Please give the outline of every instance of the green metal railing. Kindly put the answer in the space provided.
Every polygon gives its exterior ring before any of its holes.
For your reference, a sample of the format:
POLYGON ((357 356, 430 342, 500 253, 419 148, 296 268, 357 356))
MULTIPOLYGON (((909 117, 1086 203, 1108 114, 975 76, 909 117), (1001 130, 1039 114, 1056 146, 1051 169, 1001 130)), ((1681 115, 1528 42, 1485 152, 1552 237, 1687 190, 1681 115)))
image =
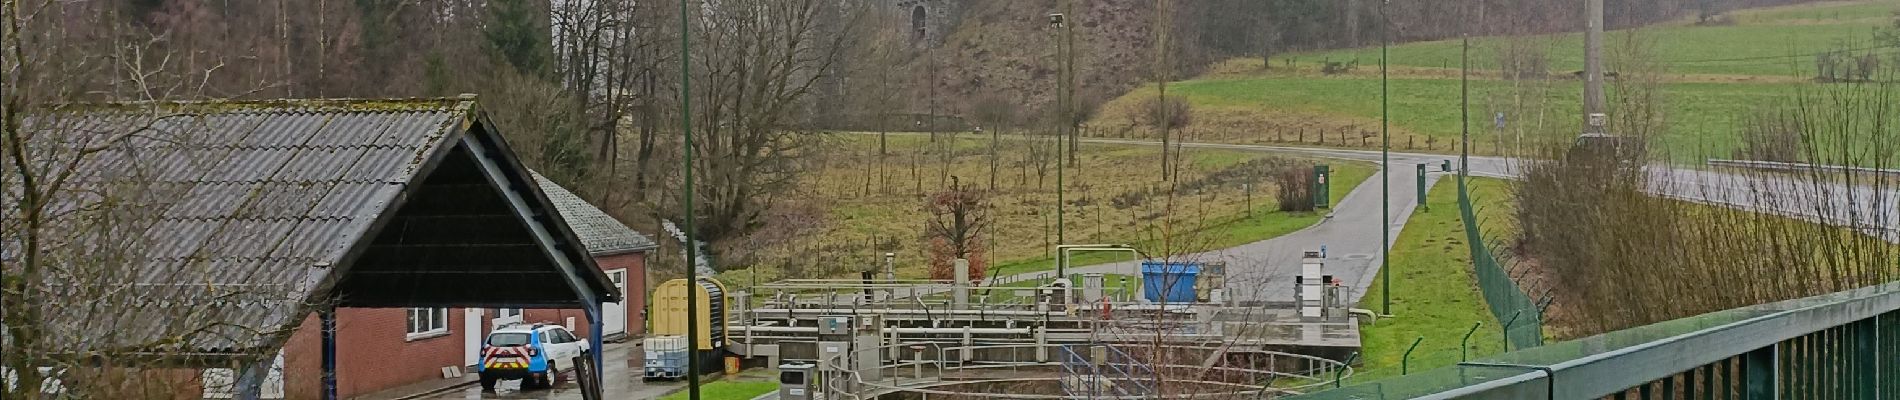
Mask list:
POLYGON ((1490 310, 1502 325, 1504 335, 1511 348, 1524 349, 1543 345, 1543 319, 1542 307, 1528 295, 1512 278, 1492 251, 1484 237, 1474 208, 1465 176, 1462 172, 1458 178, 1458 203, 1478 284, 1490 310))
POLYGON ((1435 370, 1294 397, 1302 399, 1900 399, 1900 282, 1812 297, 1728 310, 1517 351, 1435 370))

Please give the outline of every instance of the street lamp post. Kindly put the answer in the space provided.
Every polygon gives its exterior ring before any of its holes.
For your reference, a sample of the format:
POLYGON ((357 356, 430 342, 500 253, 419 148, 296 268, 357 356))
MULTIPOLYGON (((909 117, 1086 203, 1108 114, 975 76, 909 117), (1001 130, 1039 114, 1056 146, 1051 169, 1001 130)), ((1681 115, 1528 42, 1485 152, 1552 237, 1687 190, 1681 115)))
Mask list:
MULTIPOLYGON (((696 265, 695 227, 693 180, 693 140, 691 120, 690 57, 690 33, 688 0, 681 0, 679 5, 681 36, 681 110, 680 119, 683 137, 682 151, 683 189, 682 207, 683 211, 682 245, 685 255, 686 280, 688 288, 686 315, 688 338, 698 338, 698 325, 695 316, 698 305, 697 297, 690 290, 698 287, 696 265)), ((699 379, 699 355, 696 341, 688 339, 687 360, 688 394, 689 400, 700 400, 699 379)), ((604 368, 598 365, 594 368, 604 368)))
POLYGON ((1390 182, 1392 170, 1390 166, 1389 103, 1389 72, 1388 51, 1390 40, 1390 21, 1386 10, 1390 0, 1380 2, 1379 10, 1382 21, 1381 28, 1381 56, 1380 60, 1381 78, 1382 142, 1381 158, 1382 180, 1382 218, 1379 223, 1382 237, 1381 249, 1382 303, 1382 315, 1391 316, 1391 277, 1393 273, 1390 264, 1391 227, 1390 198, 1390 182))
MULTIPOLYGON (((1066 207, 1064 178, 1066 161, 1060 153, 1064 151, 1065 145, 1063 141, 1068 139, 1070 126, 1074 115, 1069 107, 1072 100, 1068 90, 1068 76, 1073 73, 1068 65, 1062 63, 1062 56, 1068 52, 1072 52, 1073 48, 1065 48, 1062 40, 1057 39, 1057 64, 1064 64, 1059 67, 1063 76, 1059 78, 1058 107, 1062 112, 1058 121, 1059 127, 1057 149, 1058 154, 1057 161, 1058 167, 1056 181, 1057 202, 1056 209, 1056 245, 1066 244, 1064 216, 1066 207)), ((1051 27, 1059 32, 1067 30, 1069 26, 1066 22, 1066 13, 1053 13, 1048 16, 1051 27)))

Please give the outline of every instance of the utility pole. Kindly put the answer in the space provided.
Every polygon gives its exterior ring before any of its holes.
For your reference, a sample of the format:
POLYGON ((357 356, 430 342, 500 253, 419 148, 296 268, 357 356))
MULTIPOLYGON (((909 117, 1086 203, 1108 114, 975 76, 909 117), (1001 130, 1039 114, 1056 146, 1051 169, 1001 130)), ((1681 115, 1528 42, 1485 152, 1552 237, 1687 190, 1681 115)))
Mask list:
MULTIPOLYGON (((1079 145, 1079 121, 1076 121, 1077 115, 1075 53, 1073 25, 1065 22, 1063 26, 1065 43, 1063 47, 1066 54, 1065 67, 1065 77, 1067 102, 1063 107, 1065 112, 1064 123, 1069 125, 1068 161, 1074 167, 1079 167, 1078 157, 1079 145)), ((1074 18, 1074 0, 1064 0, 1064 11, 1065 18, 1074 18)))
MULTIPOLYGON (((1073 131, 1071 103, 1068 77, 1070 65, 1063 62, 1064 52, 1069 51, 1061 38, 1056 38, 1057 53, 1055 61, 1058 65, 1059 73, 1063 75, 1058 77, 1058 123, 1057 142, 1055 148, 1058 154, 1055 160, 1058 166, 1056 181, 1057 202, 1056 207, 1056 242, 1058 246, 1066 244, 1064 216, 1066 209, 1064 176, 1067 162, 1061 154, 1066 146, 1062 142, 1069 137, 1070 132, 1064 132, 1065 129, 1073 131)), ((1068 14, 1057 13, 1050 15, 1049 20, 1052 28, 1066 31, 1072 24, 1067 23, 1068 14)), ((1070 141, 1069 145, 1070 158, 1074 153, 1074 142, 1070 141)))
POLYGON ((1604 0, 1587 0, 1586 19, 1587 17, 1584 82, 1584 108, 1585 126, 1584 133, 1600 135, 1605 133, 1603 127, 1599 124, 1591 122, 1594 117, 1606 113, 1604 85, 1605 76, 1602 63, 1602 50, 1604 30, 1604 0))
MULTIPOLYGON (((686 313, 688 344, 687 371, 689 400, 700 400, 699 379, 699 353, 697 348, 698 326, 696 315, 699 305, 694 291, 698 288, 696 265, 695 219, 694 210, 695 199, 693 189, 693 134, 691 122, 690 49, 690 33, 688 0, 680 0, 681 56, 681 122, 683 138, 682 166, 684 187, 682 204, 684 217, 682 246, 685 250, 685 263, 687 290, 687 306, 686 313)), ((605 366, 594 366, 599 369, 605 366)))
POLYGON ((1379 223, 1382 236, 1381 255, 1382 295, 1382 315, 1391 316, 1391 277, 1393 273, 1390 263, 1391 231, 1390 192, 1390 182, 1392 169, 1390 165, 1389 108, 1389 81, 1388 64, 1390 37, 1389 33, 1390 21, 1386 10, 1390 0, 1382 0, 1379 9, 1381 20, 1381 55, 1380 62, 1381 76, 1382 148, 1381 152, 1382 202, 1382 218, 1379 223))

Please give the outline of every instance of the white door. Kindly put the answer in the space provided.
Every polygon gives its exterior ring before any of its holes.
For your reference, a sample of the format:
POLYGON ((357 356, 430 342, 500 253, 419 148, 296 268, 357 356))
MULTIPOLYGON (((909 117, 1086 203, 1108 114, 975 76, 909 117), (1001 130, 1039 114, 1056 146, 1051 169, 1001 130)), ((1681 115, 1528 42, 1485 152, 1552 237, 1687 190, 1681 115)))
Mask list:
MULTIPOLYGON (((603 303, 601 308, 602 316, 602 335, 626 333, 627 313, 623 303, 603 303)), ((625 296, 632 296, 637 295, 628 293, 628 288, 625 269, 607 271, 609 276, 616 288, 625 296)))
POLYGON ((465 361, 464 365, 473 366, 480 363, 480 353, 485 337, 485 332, 482 325, 484 311, 480 308, 466 308, 464 322, 465 350, 465 361))
POLYGON ((520 308, 499 308, 491 322, 491 329, 498 329, 505 325, 523 322, 523 310, 520 308))

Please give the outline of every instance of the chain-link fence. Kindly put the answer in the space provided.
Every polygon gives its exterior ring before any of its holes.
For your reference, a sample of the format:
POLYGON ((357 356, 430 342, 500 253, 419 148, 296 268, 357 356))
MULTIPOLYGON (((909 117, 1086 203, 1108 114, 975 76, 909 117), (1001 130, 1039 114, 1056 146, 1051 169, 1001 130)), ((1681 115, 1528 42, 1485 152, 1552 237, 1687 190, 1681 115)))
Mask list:
POLYGON ((1506 338, 1515 349, 1537 347, 1543 344, 1542 328, 1544 319, 1541 306, 1528 295, 1510 275, 1504 265, 1493 252, 1482 232, 1467 182, 1467 177, 1461 174, 1458 180, 1458 203, 1465 230, 1478 283, 1489 309, 1503 326, 1506 338))

